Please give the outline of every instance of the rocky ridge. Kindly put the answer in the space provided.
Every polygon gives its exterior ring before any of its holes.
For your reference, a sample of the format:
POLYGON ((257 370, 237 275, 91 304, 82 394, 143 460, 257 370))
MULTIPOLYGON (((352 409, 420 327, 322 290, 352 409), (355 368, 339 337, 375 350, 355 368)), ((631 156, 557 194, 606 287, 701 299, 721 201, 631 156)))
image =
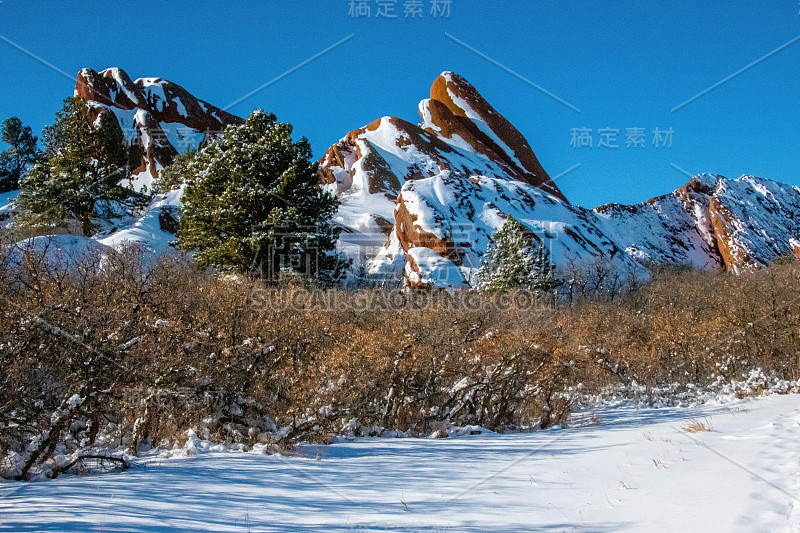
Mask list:
POLYGON ((125 71, 118 68, 109 68, 98 73, 91 69, 83 69, 78 73, 75 94, 88 102, 99 113, 113 113, 131 147, 132 170, 134 175, 132 183, 135 189, 149 188, 161 170, 171 163, 175 156, 190 149, 196 149, 202 144, 221 132, 228 124, 241 124, 244 120, 193 96, 181 86, 160 78, 143 78, 132 81, 125 71))

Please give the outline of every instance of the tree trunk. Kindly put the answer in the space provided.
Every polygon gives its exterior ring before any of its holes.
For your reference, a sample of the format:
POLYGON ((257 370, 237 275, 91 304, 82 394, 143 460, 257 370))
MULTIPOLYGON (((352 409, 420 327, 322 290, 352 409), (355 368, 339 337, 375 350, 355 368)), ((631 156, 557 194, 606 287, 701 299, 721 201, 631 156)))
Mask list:
POLYGON ((87 203, 78 207, 75 214, 75 217, 80 223, 83 236, 90 237, 94 234, 94 227, 92 223, 92 214, 94 211, 94 202, 90 203, 87 203))

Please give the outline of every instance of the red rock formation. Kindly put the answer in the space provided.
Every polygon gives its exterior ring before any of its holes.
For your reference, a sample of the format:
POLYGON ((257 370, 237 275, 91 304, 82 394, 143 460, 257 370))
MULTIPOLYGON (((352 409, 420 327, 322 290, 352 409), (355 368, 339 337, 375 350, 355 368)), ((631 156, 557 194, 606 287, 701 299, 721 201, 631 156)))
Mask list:
POLYGON ((429 177, 443 171, 455 172, 467 177, 471 174, 493 173, 534 185, 561 199, 566 199, 544 170, 524 137, 501 115, 464 79, 452 73, 443 73, 434 83, 431 89, 431 99, 421 102, 419 111, 424 123, 418 126, 395 117, 383 117, 365 127, 350 131, 344 138, 330 148, 320 160, 319 181, 326 185, 337 184, 335 189, 338 194, 346 193, 353 185, 353 179, 358 171, 364 174, 363 187, 373 193, 380 192, 396 198, 401 186, 405 181, 429 177), (392 129, 391 134, 381 138, 394 137, 394 147, 387 147, 391 151, 414 151, 425 158, 429 166, 424 169, 417 164, 401 170, 381 163, 380 151, 371 140, 381 128, 392 129), (460 148, 467 149, 467 156, 476 155, 485 157, 495 165, 489 170, 479 161, 465 161, 460 148))
POLYGON ((422 275, 419 267, 414 259, 412 255, 408 255, 407 258, 406 268, 405 285, 411 289, 422 290, 432 289, 430 284, 422 280, 422 275))
MULTIPOLYGON (((353 229, 353 234, 383 233, 394 239, 401 251, 407 252, 414 248, 427 248, 460 267, 463 256, 475 245, 467 239, 455 239, 445 231, 435 231, 421 221, 401 193, 406 185, 436 177, 448 188, 475 187, 477 175, 531 185, 551 196, 548 201, 567 201, 543 169, 524 137, 504 118, 464 79, 451 73, 443 73, 432 85, 430 99, 423 100, 418 107, 423 123, 416 125, 395 117, 383 117, 364 127, 350 131, 344 138, 329 148, 319 162, 319 181, 341 199, 340 221, 353 229)), ((520 193, 522 200, 532 203, 532 196, 520 193)))
MULTIPOLYGON (((650 264, 667 264, 738 271, 772 263, 778 257, 793 255, 800 258, 800 189, 747 175, 735 180, 708 174, 696 176, 678 190, 635 205, 608 204, 592 210, 569 204, 541 166, 525 138, 463 78, 446 72, 434 81, 429 98, 419 104, 420 126, 394 117, 384 117, 351 132, 327 151, 320 162, 319 178, 322 185, 338 195, 342 203, 336 220, 350 229, 341 236, 353 250, 360 248, 369 260, 370 275, 387 273, 396 280, 404 277, 409 287, 463 287, 481 261, 495 233, 509 216, 524 222, 548 248, 556 265, 569 267, 604 257, 622 274, 641 271, 650 264)), ((132 145, 132 153, 143 175, 154 177, 183 148, 173 142, 183 140, 177 126, 187 129, 194 142, 201 143, 205 132, 217 132, 244 121, 192 96, 178 85, 154 77, 132 81, 121 69, 110 69, 99 73, 86 69, 79 73, 75 92, 100 113, 112 113, 132 145)), ((165 217, 162 228, 172 223, 165 217)))
POLYGON ((794 255, 796 259, 800 259, 800 242, 796 239, 790 239, 789 244, 794 255))
POLYGON ((421 228, 417 223, 417 215, 409 212, 401 193, 395 211, 395 223, 396 233, 402 248, 407 252, 412 248, 417 247, 429 248, 441 256, 451 260, 454 264, 459 265, 461 260, 453 239, 448 236, 441 238, 432 233, 421 228))
POLYGON ((186 135, 197 134, 203 139, 218 134, 229 124, 242 124, 244 120, 196 98, 179 85, 159 78, 145 78, 134 81, 121 69, 111 68, 99 73, 91 69, 83 69, 77 76, 75 94, 90 103, 99 113, 113 113, 131 143, 131 157, 134 174, 149 171, 151 178, 156 178, 159 169, 169 165, 176 155, 192 145, 188 140, 185 146, 173 146, 166 129, 183 131, 186 135))
POLYGON ((218 132, 223 130, 228 124, 243 124, 244 120, 196 98, 182 87, 172 82, 158 78, 149 78, 137 79, 134 83, 123 70, 112 68, 98 73, 91 69, 84 69, 78 74, 76 86, 76 95, 86 100, 126 110, 141 109, 151 114, 156 122, 179 123, 195 130, 218 132), (160 91, 151 91, 151 87, 160 87, 160 91))
POLYGON ((431 88, 431 104, 429 108, 431 115, 431 123, 434 127, 439 128, 444 136, 451 137, 444 132, 468 131, 474 141, 470 142, 467 137, 461 136, 478 150, 498 159, 519 172, 516 178, 542 189, 566 201, 566 199, 541 165, 526 139, 515 127, 489 104, 467 80, 457 74, 446 72, 439 76, 434 82, 431 88), (451 114, 444 113, 440 106, 435 102, 440 102, 451 114), (479 126, 481 122, 488 126, 488 130, 479 126), (482 150, 478 143, 486 147, 482 150), (497 143, 498 139, 502 144, 497 143))

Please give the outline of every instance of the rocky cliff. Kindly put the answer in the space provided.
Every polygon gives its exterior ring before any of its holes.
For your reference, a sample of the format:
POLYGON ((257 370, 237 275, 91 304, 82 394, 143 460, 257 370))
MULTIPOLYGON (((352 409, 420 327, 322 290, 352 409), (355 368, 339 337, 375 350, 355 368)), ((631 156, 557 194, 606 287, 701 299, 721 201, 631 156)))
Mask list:
POLYGON ((134 81, 121 69, 111 68, 99 72, 89 69, 82 69, 77 76, 75 95, 84 99, 100 113, 113 113, 131 147, 132 170, 134 175, 132 183, 137 190, 150 186, 160 171, 171 162, 177 154, 191 149, 195 149, 210 138, 220 133, 228 124, 241 124, 243 120, 193 96, 179 85, 159 78, 142 78, 134 81))

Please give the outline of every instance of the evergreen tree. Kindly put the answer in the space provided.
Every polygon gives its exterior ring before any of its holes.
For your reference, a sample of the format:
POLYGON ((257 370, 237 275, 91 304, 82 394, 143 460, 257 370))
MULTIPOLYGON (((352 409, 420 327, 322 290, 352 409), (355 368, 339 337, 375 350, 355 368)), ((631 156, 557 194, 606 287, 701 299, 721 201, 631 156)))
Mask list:
POLYGON ((188 173, 188 166, 196 156, 196 151, 191 149, 182 153, 175 157, 171 164, 162 171, 159 178, 154 182, 153 187, 154 193, 159 194, 163 194, 168 192, 175 186, 183 184, 188 173))
POLYGON ((121 212, 138 204, 132 190, 121 185, 119 181, 129 178, 128 161, 128 149, 122 132, 112 115, 102 112, 95 121, 93 112, 84 100, 76 97, 66 99, 62 110, 58 112, 55 123, 45 129, 44 138, 45 150, 43 156, 21 182, 21 192, 18 202, 19 206, 28 211, 33 222, 62 223, 71 218, 79 221, 84 236, 91 236, 95 230, 93 219, 109 220, 120 216, 121 212))
POLYGON ((317 168, 311 161, 311 150, 307 139, 292 142, 292 125, 276 121, 276 116, 256 109, 242 126, 228 126, 221 138, 202 148, 188 159, 179 162, 185 175, 185 188, 178 240, 180 247, 195 252, 195 258, 203 265, 252 273, 266 279, 275 280, 282 271, 291 271, 314 277, 326 284, 333 283, 347 266, 334 251, 339 229, 332 224, 332 217, 338 206, 337 199, 318 187, 317 168))
POLYGON ((515 289, 520 289, 544 293, 552 291, 558 285, 546 246, 534 235, 532 231, 511 216, 494 236, 494 242, 490 245, 486 258, 477 275, 478 280, 477 288, 484 292, 499 292, 515 289))
POLYGON ((35 162, 38 155, 37 142, 37 137, 33 136, 30 126, 23 126, 21 120, 15 116, 4 121, 2 125, 2 141, 10 146, 0 154, 0 193, 19 189, 20 180, 26 168, 35 162))

